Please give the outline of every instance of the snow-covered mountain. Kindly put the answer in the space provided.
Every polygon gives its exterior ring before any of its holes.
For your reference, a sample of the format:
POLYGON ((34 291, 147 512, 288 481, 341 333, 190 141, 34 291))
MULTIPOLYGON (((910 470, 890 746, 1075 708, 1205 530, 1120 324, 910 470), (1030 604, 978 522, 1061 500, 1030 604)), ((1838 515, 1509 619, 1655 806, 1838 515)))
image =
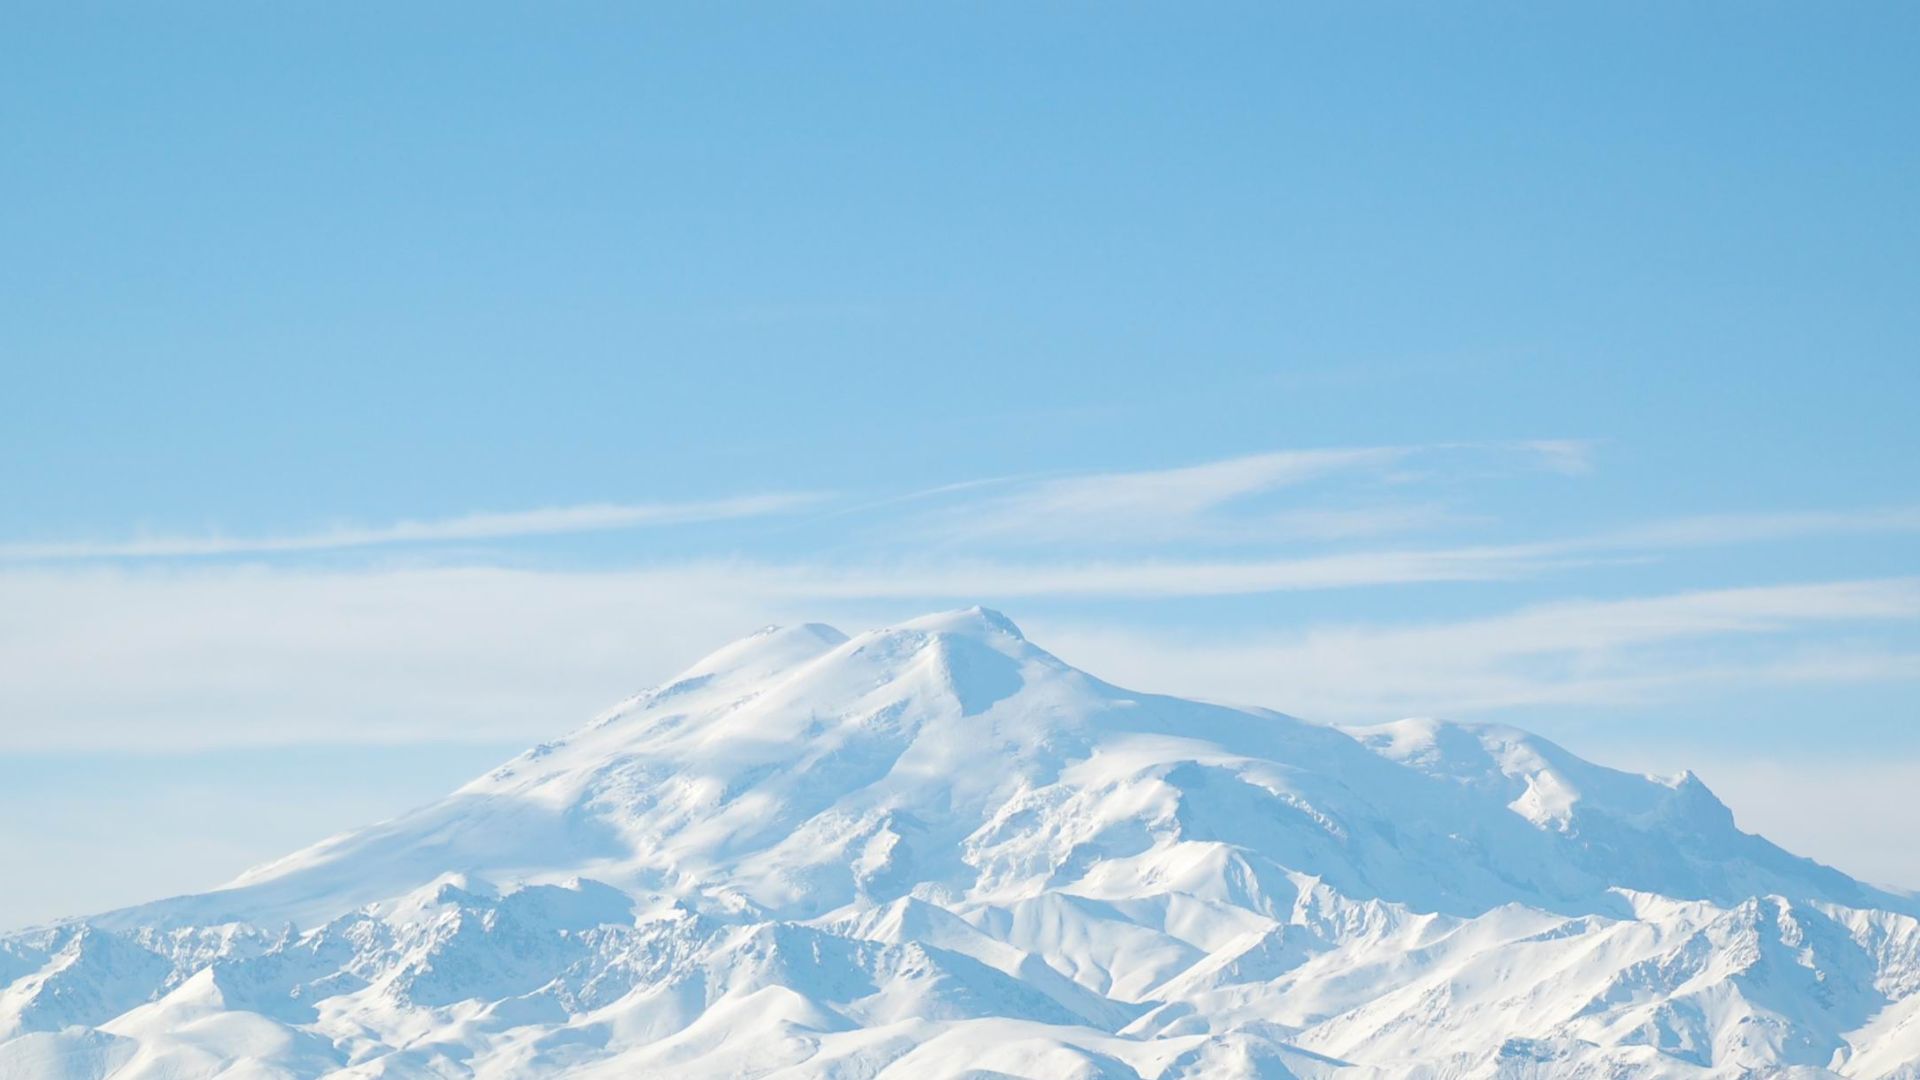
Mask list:
POLYGON ((0 1078, 367 1077, 1519 1077, 1920 1076, 1920 906, 1739 832, 1727 809, 1691 774, 1660 780, 1598 767, 1517 729, 1415 721, 1344 731, 1285 716, 1129 692, 1061 663, 996 613, 974 608, 848 638, 824 625, 774 629, 736 643, 561 740, 537 747, 434 804, 248 871, 225 888, 0 937, 0 1078))

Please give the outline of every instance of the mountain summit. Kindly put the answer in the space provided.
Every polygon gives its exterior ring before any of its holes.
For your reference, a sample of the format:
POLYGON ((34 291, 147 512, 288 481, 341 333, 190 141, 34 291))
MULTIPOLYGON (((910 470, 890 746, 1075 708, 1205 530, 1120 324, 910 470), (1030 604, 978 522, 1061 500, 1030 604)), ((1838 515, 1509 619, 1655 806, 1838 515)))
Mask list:
POLYGON ((820 624, 768 629, 726 647, 564 738, 534 748, 434 804, 250 870, 225 888, 0 937, 0 1077, 390 1076, 1195 1077, 1739 1076, 1796 1066, 1795 1076, 1920 1077, 1920 923, 1912 899, 1871 888, 1738 830, 1728 810, 1691 773, 1664 780, 1607 770, 1514 728, 1411 721, 1343 731, 1282 715, 1126 691, 1071 667, 1027 640, 1005 615, 974 607, 850 637, 820 624))

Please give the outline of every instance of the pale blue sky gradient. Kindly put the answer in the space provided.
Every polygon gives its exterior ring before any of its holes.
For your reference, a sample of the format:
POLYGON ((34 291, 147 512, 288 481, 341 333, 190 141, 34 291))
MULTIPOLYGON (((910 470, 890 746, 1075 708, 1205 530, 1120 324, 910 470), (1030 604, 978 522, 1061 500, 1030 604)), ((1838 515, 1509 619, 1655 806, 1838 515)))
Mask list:
POLYGON ((1904 4, 1331 5, 535 6, 12 5, 0 24, 0 688, 0 863, 43 883, 0 904, 4 924, 212 884, 249 862, 420 800, 767 620, 829 618, 851 629, 977 600, 1008 610, 1038 641, 1120 682, 1260 703, 1342 723, 1423 711, 1522 723, 1603 761, 1707 776, 1749 823, 1849 870, 1920 888, 1907 792, 1920 776, 1920 211, 1920 10, 1904 4), (71 865, 74 844, 148 869, 105 881, 71 865))

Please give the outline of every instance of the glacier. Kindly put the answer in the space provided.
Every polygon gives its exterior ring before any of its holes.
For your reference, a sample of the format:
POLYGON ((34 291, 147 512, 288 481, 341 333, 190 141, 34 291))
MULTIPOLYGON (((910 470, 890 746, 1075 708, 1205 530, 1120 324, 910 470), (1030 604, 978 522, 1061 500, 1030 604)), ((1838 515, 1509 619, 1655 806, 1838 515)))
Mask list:
POLYGON ((1643 777, 1595 765, 1517 728, 1421 720, 1339 729, 1272 712, 1128 691, 1061 662, 998 613, 974 607, 851 636, 818 624, 763 630, 427 806, 251 869, 223 888, 0 935, 0 1080, 375 1077, 1151 1078, 1740 1077, 1920 1078, 1920 900, 1869 885, 1743 831, 1696 776, 1643 777))

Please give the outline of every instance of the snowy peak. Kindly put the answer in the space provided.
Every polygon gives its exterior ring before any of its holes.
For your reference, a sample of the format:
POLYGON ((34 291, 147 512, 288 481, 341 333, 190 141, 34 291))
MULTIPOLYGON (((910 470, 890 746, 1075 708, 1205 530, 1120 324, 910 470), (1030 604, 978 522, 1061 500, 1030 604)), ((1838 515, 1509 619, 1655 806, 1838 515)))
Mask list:
MULTIPOLYGON (((820 623, 807 623, 794 626, 770 626, 721 648, 696 663, 668 684, 673 685, 696 679, 734 679, 761 678, 797 668, 849 642, 849 636, 832 626, 820 623)), ((952 636, 985 641, 1007 638, 1021 642, 1027 640, 1012 620, 992 609, 977 607, 934 613, 861 635, 863 643, 901 637, 952 636)))
POLYGON ((1643 825, 1684 824, 1696 830, 1732 829, 1732 813, 1689 771, 1671 780, 1623 772, 1586 762, 1548 740, 1514 728, 1490 724, 1471 725, 1428 719, 1410 719, 1388 724, 1348 729, 1365 745, 1381 755, 1430 775, 1497 794, 1511 795, 1508 808, 1537 825, 1567 830, 1577 813, 1598 814, 1643 825))
MULTIPOLYGON (((990 609, 975 607, 929 615, 851 638, 829 625, 812 623, 791 627, 771 626, 717 650, 658 689, 635 700, 642 709, 659 700, 719 692, 737 701, 786 689, 789 696, 808 696, 816 710, 849 686, 901 682, 906 693, 948 693, 978 706, 1020 678, 1014 668, 1027 661, 1052 658, 1029 644, 1011 619, 990 609), (938 669, 945 681, 913 683, 913 676, 929 674, 925 669, 938 669)), ((606 723, 634 709, 630 706, 602 719, 606 723)))
POLYGON ((948 634, 980 639, 1007 637, 1023 642, 1027 639, 1012 620, 996 610, 980 606, 926 615, 900 624, 898 630, 932 634, 948 634))
POLYGON ((760 678, 798 666, 827 652, 844 643, 848 637, 830 625, 808 623, 792 627, 771 626, 716 651, 692 666, 672 682, 677 684, 695 680, 745 680, 760 678))

